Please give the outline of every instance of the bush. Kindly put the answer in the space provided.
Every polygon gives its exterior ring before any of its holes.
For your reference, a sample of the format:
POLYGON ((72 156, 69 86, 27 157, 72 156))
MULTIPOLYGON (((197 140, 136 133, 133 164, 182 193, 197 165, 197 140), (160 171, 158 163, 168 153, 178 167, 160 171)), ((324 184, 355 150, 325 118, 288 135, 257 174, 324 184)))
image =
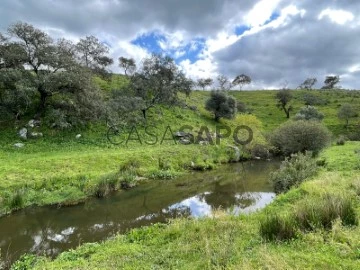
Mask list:
POLYGON ((270 158, 271 154, 270 155, 270 150, 268 146, 260 144, 257 144, 253 146, 251 150, 251 154, 252 158, 257 158, 266 159, 270 158))
POLYGON ((327 105, 328 103, 328 101, 326 100, 309 93, 307 94, 305 94, 303 98, 305 105, 309 106, 322 105, 327 105))
POLYGON ((271 214, 267 214, 264 218, 260 220, 260 234, 265 240, 272 241, 281 241, 288 240, 292 239, 296 237, 297 228, 296 224, 291 216, 287 215, 279 216, 281 215, 272 213, 271 214))
POLYGON ((314 107, 312 106, 306 106, 308 107, 304 107, 295 115, 294 120, 298 121, 301 120, 312 120, 321 121, 324 117, 325 116, 314 107))
POLYGON ((357 225, 358 222, 355 209, 351 200, 346 198, 337 197, 333 195, 328 194, 323 197, 321 201, 306 201, 301 205, 297 208, 295 216, 296 221, 301 229, 305 231, 312 231, 318 229, 331 229, 333 224, 336 219, 341 219, 342 225, 349 226, 357 225))
POLYGON ((275 130, 270 139, 271 143, 280 150, 283 154, 288 155, 300 152, 304 153, 307 151, 311 151, 317 154, 321 150, 328 145, 331 139, 331 134, 325 126, 320 123, 313 121, 304 121, 289 121, 285 123, 275 130))
POLYGON ((312 158, 310 154, 308 153, 304 155, 300 153, 299 154, 292 156, 291 159, 287 159, 282 162, 280 169, 270 174, 270 181, 272 182, 274 189, 276 193, 287 192, 292 186, 297 186, 301 183, 306 179, 316 174, 318 168, 316 164, 316 160, 312 158))
POLYGON ((342 135, 340 135, 337 140, 336 143, 336 144, 340 146, 340 145, 344 145, 346 141, 346 137, 342 135))

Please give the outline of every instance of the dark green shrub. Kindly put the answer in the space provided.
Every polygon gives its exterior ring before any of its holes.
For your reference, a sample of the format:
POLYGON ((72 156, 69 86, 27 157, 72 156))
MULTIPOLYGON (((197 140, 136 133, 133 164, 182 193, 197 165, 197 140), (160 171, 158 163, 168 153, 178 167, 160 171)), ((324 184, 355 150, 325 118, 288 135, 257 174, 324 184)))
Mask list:
POLYGON ((293 218, 289 215, 285 215, 281 216, 281 215, 275 213, 271 213, 266 215, 260 222, 260 234, 265 240, 272 241, 283 241, 292 239, 296 237, 297 229, 296 223, 295 223, 293 218))
MULTIPOLYGON (((28 254, 24 254, 26 255, 22 255, 11 267, 11 270, 28 270, 33 269, 34 265, 36 262, 38 257, 36 255, 28 254)), ((1 267, 1 263, 0 265, 1 267)))
POLYGON ((287 192, 292 186, 297 186, 301 183, 306 179, 316 174, 318 168, 316 164, 316 160, 312 158, 310 153, 305 154, 298 153, 300 154, 294 155, 289 159, 289 158, 282 162, 280 169, 270 174, 270 181, 272 182, 274 189, 276 193, 287 192))
POLYGON ((269 137, 272 144, 280 150, 283 154, 288 155, 300 152, 304 153, 307 151, 312 151, 315 155, 321 150, 328 145, 331 139, 331 134, 326 127, 319 123, 315 121, 305 121, 302 120, 298 121, 289 121, 285 123, 275 130, 273 134, 269 137))

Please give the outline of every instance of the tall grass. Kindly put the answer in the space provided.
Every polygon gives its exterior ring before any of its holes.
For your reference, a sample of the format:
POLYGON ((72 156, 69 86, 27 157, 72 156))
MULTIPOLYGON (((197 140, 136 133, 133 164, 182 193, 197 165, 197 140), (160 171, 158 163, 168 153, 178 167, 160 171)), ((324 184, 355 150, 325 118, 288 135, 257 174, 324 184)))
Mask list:
POLYGON ((337 196, 331 194, 327 194, 320 200, 310 201, 306 201, 299 205, 296 211, 295 217, 296 221, 301 229, 305 231, 312 231, 318 229, 331 229, 335 220, 340 219, 343 225, 348 226, 358 225, 358 222, 355 208, 351 199, 337 196))
POLYGON ((283 241, 292 239, 296 237, 297 230, 297 226, 292 216, 288 215, 289 214, 282 215, 275 213, 268 213, 260 221, 260 234, 265 240, 272 241, 283 241))

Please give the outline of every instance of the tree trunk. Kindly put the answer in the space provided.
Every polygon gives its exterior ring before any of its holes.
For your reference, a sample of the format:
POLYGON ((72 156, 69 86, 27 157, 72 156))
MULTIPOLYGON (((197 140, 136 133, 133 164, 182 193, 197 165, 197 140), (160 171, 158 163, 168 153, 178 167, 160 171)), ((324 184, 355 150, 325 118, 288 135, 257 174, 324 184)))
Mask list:
POLYGON ((48 97, 48 93, 47 93, 43 90, 41 86, 38 89, 38 90, 40 94, 40 101, 39 106, 37 112, 37 114, 36 115, 40 117, 44 115, 46 106, 46 102, 48 97))

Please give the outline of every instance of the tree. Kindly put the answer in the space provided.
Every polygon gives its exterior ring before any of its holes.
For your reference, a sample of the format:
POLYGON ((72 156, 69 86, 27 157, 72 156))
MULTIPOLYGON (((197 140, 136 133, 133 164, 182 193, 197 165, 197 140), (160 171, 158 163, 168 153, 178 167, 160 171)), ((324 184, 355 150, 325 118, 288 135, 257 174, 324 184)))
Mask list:
POLYGON ((240 89, 241 91, 243 87, 243 86, 251 83, 252 80, 251 79, 248 75, 243 74, 236 76, 237 77, 233 80, 232 84, 235 86, 239 85, 240 89))
POLYGON ((211 86, 213 83, 213 79, 209 78, 205 78, 207 79, 198 79, 197 81, 197 85, 203 89, 204 90, 206 89, 204 88, 211 86))
POLYGON ((317 80, 316 78, 307 78, 303 83, 298 86, 299 89, 304 89, 311 90, 314 85, 316 84, 317 80))
POLYGON ((358 116, 357 112, 354 107, 350 104, 343 104, 340 108, 338 112, 338 118, 346 121, 346 125, 344 126, 348 127, 349 123, 349 120, 358 116))
POLYGON ((288 121, 275 130, 270 139, 271 143, 280 150, 283 154, 288 155, 295 154, 299 152, 305 153, 307 151, 311 151, 317 153, 325 147, 327 146, 331 139, 331 134, 325 126, 320 123, 316 121, 288 121))
POLYGON ((210 98, 206 101, 205 107, 206 109, 214 114, 215 121, 219 121, 221 117, 222 118, 233 119, 236 113, 236 100, 231 96, 230 96, 223 92, 219 91, 212 91, 211 94, 210 98))
POLYGON ((79 61, 81 65, 91 70, 96 73, 103 75, 107 73, 106 68, 112 64, 113 64, 113 59, 112 59, 106 55, 109 53, 109 48, 105 45, 100 42, 96 37, 92 36, 86 36, 85 38, 80 40, 76 45, 76 49, 79 61))
POLYGON ((33 93, 36 93, 38 101, 36 112, 36 117, 40 117, 45 116, 46 109, 59 112, 53 119, 60 119, 60 112, 62 119, 75 123, 75 120, 84 120, 93 117, 97 117, 101 110, 101 100, 100 91, 92 84, 92 76, 85 70, 78 65, 75 55, 75 46, 69 41, 61 39, 56 42, 45 33, 29 24, 19 22, 9 27, 8 31, 10 37, 3 48, 2 59, 3 67, 0 78, 1 102, 3 106, 8 108, 17 115, 22 114, 33 102, 33 93), (15 104, 9 104, 9 96, 15 95, 19 98, 14 100, 15 104))
POLYGON ((121 57, 119 59, 119 66, 124 69, 124 70, 125 75, 128 75, 128 71, 131 75, 132 74, 135 72, 136 68, 136 64, 134 59, 133 58, 129 58, 121 57))
POLYGON ((178 68, 172 58, 156 54, 153 54, 152 56, 144 60, 140 71, 136 73, 132 76, 130 85, 133 92, 133 96, 139 97, 143 100, 144 104, 142 111, 144 117, 146 120, 146 112, 157 104, 174 104, 178 101, 177 92, 183 92, 189 95, 191 91, 191 80, 187 79, 183 73, 178 68))
POLYGON ((302 108, 301 109, 296 115, 295 114, 294 120, 298 121, 299 120, 310 120, 321 121, 324 117, 325 116, 314 107, 312 106, 307 106, 302 108))
POLYGON ((321 88, 324 89, 332 89, 339 88, 339 86, 335 86, 340 82, 340 78, 337 74, 336 76, 326 76, 326 78, 324 82, 325 85, 321 88))
POLYGON ((224 75, 219 75, 217 78, 217 79, 219 86, 219 90, 225 91, 226 90, 230 90, 231 86, 229 79, 224 75))
POLYGON ((278 91, 276 95, 277 105, 279 108, 285 112, 287 118, 289 119, 290 117, 290 113, 292 109, 292 106, 289 104, 293 97, 291 92, 289 91, 291 90, 284 89, 279 91, 278 91))

